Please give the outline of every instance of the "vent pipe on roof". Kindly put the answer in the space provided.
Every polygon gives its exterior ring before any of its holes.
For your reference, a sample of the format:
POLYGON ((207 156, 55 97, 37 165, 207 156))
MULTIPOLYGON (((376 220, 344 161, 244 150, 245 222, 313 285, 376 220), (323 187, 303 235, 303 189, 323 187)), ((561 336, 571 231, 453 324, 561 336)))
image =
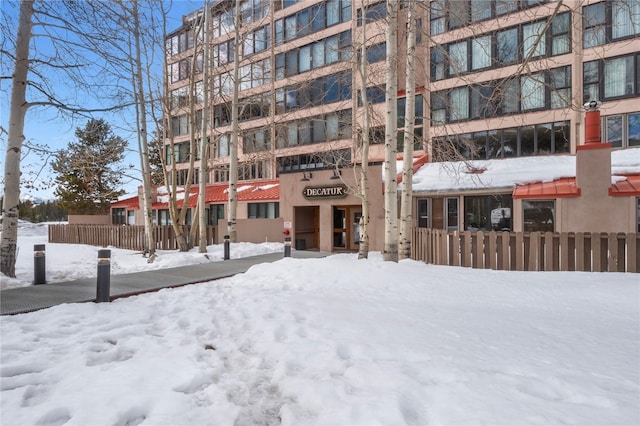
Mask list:
POLYGON ((585 144, 597 144, 601 143, 601 132, 600 125, 601 121, 599 108, 601 105, 601 101, 591 101, 584 104, 586 110, 585 119, 585 144))

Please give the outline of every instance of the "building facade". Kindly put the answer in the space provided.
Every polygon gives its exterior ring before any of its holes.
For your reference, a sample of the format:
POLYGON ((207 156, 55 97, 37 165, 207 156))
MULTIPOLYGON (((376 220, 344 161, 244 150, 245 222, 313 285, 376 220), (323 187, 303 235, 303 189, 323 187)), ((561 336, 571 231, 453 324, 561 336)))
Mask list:
MULTIPOLYGON (((363 112, 361 93, 365 93, 372 120, 371 126, 370 179, 372 250, 381 250, 383 233, 382 174, 385 108, 386 46, 386 2, 352 0, 241 0, 237 12, 234 1, 212 1, 208 23, 210 63, 208 106, 204 107, 204 62, 203 9, 183 17, 183 25, 167 37, 169 114, 165 117, 166 137, 165 158, 178 185, 186 184, 189 160, 195 154, 198 169, 203 161, 196 147, 204 132, 210 152, 205 159, 209 185, 228 182, 234 86, 238 94, 238 180, 278 180, 280 184, 279 212, 297 247, 333 251, 357 249, 361 199, 357 197, 357 164, 362 164, 361 151, 363 112), (366 80, 360 75, 360 60, 366 62, 366 80), (201 132, 203 110, 207 118, 207 131, 201 132), (234 79, 235 59, 240 64, 234 79)), ((524 0, 437 0, 419 2, 416 8, 416 108, 415 153, 437 162, 484 160, 576 154, 584 141, 584 102, 602 100, 602 140, 610 142, 614 150, 629 150, 629 155, 639 155, 633 147, 640 146, 640 0, 566 1, 524 0)), ((416 226, 472 228, 463 218, 499 209, 512 217, 514 188, 477 187, 467 201, 465 191, 442 193, 427 190, 416 195, 414 215, 416 226)), ((406 43, 406 7, 401 7, 399 21, 398 68, 399 128, 403 125, 406 43)), ((538 198, 531 208, 556 210, 538 198)), ((638 194, 628 193, 636 212, 638 194)), ((503 221, 502 228, 514 229, 513 221, 503 221)))

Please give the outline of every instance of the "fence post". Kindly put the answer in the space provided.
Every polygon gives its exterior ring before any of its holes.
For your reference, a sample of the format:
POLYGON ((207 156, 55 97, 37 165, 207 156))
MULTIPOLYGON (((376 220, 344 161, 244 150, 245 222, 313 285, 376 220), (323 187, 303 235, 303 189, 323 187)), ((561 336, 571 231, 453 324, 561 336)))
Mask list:
POLYGON ((111 253, 109 249, 102 249, 98 251, 97 280, 97 289, 96 302, 110 302, 110 259, 111 253))
POLYGON ((45 245, 43 244, 34 245, 34 279, 33 284, 36 285, 42 284, 46 284, 46 268, 45 245))

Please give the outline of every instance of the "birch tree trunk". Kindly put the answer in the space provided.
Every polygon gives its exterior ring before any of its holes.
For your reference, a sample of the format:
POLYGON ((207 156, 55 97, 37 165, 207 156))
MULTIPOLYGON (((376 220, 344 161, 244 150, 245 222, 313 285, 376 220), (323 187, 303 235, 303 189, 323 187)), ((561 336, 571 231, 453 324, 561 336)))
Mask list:
POLYGON ((397 65, 398 15, 399 5, 398 0, 387 0, 388 17, 386 39, 387 52, 386 63, 387 68, 386 83, 385 151, 384 171, 385 175, 384 183, 385 187, 384 199, 385 217, 385 229, 383 253, 383 260, 397 262, 398 258, 398 210, 397 187, 397 167, 396 163, 397 151, 397 65))
POLYGON ((34 12, 34 0, 22 0, 20 7, 18 32, 16 41, 15 64, 12 79, 12 85, 9 116, 8 144, 5 156, 4 191, 2 210, 2 233, 0 247, 0 272, 15 279, 15 270, 17 243, 18 208, 20 192, 20 169, 21 151, 24 140, 24 122, 27 109, 26 96, 27 81, 29 69, 29 51, 33 24, 32 19, 34 12))
POLYGON ((198 207, 199 252, 200 253, 207 253, 205 202, 206 200, 206 186, 208 163, 208 145, 207 141, 208 117, 208 93, 209 89, 208 85, 209 63, 210 58, 209 55, 210 50, 209 41, 209 36, 210 32, 209 25, 209 8, 208 1, 205 0, 204 33, 203 72, 203 107, 200 146, 199 190, 198 207))
POLYGON ((227 233, 231 242, 236 242, 237 238, 236 218, 237 214, 237 192, 238 170, 238 148, 239 116, 238 112, 239 102, 239 69, 240 63, 239 59, 240 49, 242 45, 240 32, 241 28, 240 12, 240 0, 235 0, 236 11, 235 18, 234 60, 233 67, 233 83, 231 128, 231 132, 229 145, 230 155, 229 173, 228 204, 227 233))
POLYGON ((155 258, 156 244, 153 229, 152 210, 151 187, 151 176, 149 160, 149 149, 148 142, 146 101, 144 87, 144 81, 142 67, 142 59, 140 25, 138 1, 134 0, 132 13, 134 22, 133 26, 135 45, 135 54, 134 58, 135 64, 134 88, 136 88, 136 107, 138 128, 137 129, 142 176, 144 222, 147 250, 149 256, 148 261, 150 264, 155 258))
POLYGON ((403 190, 401 194, 400 221, 399 246, 399 259, 406 259, 411 257, 412 203, 411 205, 412 195, 413 153, 415 118, 415 75, 416 25, 414 16, 415 10, 415 3, 411 0, 408 5, 407 14, 407 36, 406 71, 406 92, 404 134, 403 163, 403 170, 402 174, 403 190))
POLYGON ((360 183, 360 192, 362 207, 362 214, 359 225, 360 235, 360 242, 358 255, 358 259, 364 259, 368 258, 369 248, 369 235, 368 228, 370 217, 368 170, 370 119, 370 113, 366 89, 367 85, 367 75, 366 34, 366 25, 362 25, 361 30, 361 35, 360 58, 358 64, 358 69, 361 82, 361 100, 363 107, 362 112, 363 116, 362 133, 362 153, 360 183))

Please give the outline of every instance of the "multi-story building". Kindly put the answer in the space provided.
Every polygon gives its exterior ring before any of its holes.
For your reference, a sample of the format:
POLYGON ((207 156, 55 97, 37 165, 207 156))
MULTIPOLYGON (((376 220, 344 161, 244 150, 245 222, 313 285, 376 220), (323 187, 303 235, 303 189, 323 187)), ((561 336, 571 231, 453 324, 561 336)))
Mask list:
MULTIPOLYGON (((238 12, 233 1, 211 1, 209 22, 211 66, 208 108, 203 108, 203 38, 195 29, 202 21, 203 9, 184 17, 182 26, 167 37, 169 95, 171 106, 166 153, 166 161, 177 165, 176 183, 186 184, 192 126, 199 140, 202 111, 208 111, 210 155, 206 159, 209 185, 224 185, 228 181, 232 96, 237 82, 239 99, 239 180, 278 180, 280 189, 278 211, 285 224, 291 224, 296 246, 331 251, 357 249, 361 200, 350 190, 358 186, 357 166, 364 160, 370 164, 371 248, 381 250, 383 233, 382 168, 384 132, 386 59, 386 2, 359 0, 241 0, 238 12), (371 151, 368 160, 360 157, 363 89, 372 112, 371 151), (358 64, 366 60, 366 89, 358 64), (233 78, 235 58, 239 60, 238 81, 233 78), (236 11, 240 19, 240 28, 235 28, 236 11)), ((640 120, 640 0, 437 0, 417 2, 415 153, 435 163, 464 160, 506 161, 511 157, 574 156, 584 144, 584 102, 601 100, 603 138, 617 150, 628 149, 628 156, 640 156, 640 120)), ((528 208, 557 214, 552 192, 547 199, 530 200, 515 193, 515 185, 497 188, 479 178, 477 188, 442 188, 422 184, 415 200, 416 225, 457 229, 490 229, 492 212, 499 210, 510 217, 499 225, 501 229, 523 230, 528 208)), ((406 7, 400 9, 398 68, 399 123, 402 128, 405 101, 406 7)), ((625 191, 625 222, 637 227, 640 190, 625 191)), ((552 229, 567 229, 554 215, 552 229)), ((572 213, 565 208, 562 218, 569 224, 572 213)))

